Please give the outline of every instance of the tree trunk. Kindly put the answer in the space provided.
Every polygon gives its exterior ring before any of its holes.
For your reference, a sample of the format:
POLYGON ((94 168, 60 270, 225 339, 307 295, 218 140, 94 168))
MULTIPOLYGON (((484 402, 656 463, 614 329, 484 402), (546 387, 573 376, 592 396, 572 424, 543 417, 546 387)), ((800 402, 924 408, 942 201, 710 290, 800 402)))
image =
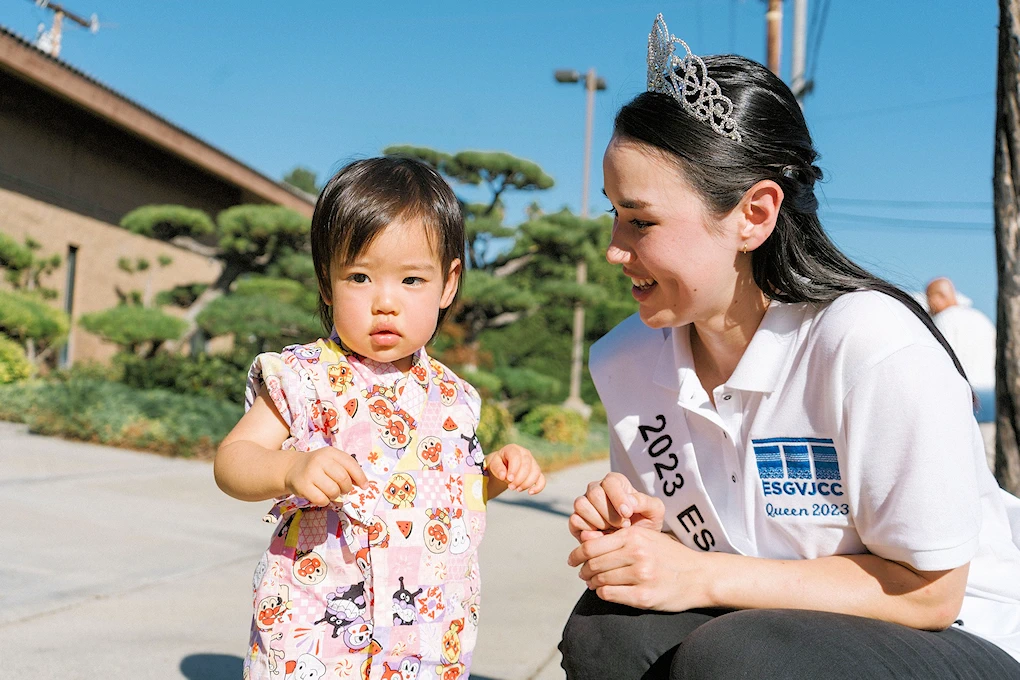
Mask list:
POLYGON ((1020 27, 1020 0, 999 0, 1000 14, 999 28, 994 173, 993 178, 998 285, 996 381, 996 436, 995 475, 1001 487, 1015 494, 1020 494, 1020 388, 1020 220, 1020 94, 1020 43, 1017 32, 1020 27))
POLYGON ((187 310, 184 319, 188 325, 182 336, 177 340, 166 344, 167 351, 172 354, 177 354, 183 348, 188 346, 199 329, 196 321, 197 317, 206 306, 226 293, 232 284, 245 271, 228 262, 215 282, 205 289, 187 310))

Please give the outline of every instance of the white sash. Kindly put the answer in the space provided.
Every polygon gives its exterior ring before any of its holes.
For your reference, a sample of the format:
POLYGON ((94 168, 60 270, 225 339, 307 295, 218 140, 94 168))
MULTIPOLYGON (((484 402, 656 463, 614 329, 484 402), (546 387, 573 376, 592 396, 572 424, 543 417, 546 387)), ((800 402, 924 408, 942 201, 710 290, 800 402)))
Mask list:
POLYGON ((678 405, 678 390, 670 387, 678 379, 663 372, 676 371, 670 332, 648 329, 635 314, 619 325, 591 348, 589 368, 607 413, 607 417, 640 478, 646 492, 662 500, 665 506, 665 524, 684 545, 697 551, 716 551, 741 554, 732 544, 706 491, 699 471, 684 409, 678 405))

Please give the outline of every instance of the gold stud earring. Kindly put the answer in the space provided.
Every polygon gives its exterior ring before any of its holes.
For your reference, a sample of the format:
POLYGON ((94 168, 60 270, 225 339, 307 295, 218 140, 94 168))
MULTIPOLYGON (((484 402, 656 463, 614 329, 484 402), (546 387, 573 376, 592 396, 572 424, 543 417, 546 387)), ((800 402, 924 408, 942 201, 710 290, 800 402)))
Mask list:
POLYGON ((743 254, 747 254, 747 244, 745 241, 744 243, 741 250, 743 254))

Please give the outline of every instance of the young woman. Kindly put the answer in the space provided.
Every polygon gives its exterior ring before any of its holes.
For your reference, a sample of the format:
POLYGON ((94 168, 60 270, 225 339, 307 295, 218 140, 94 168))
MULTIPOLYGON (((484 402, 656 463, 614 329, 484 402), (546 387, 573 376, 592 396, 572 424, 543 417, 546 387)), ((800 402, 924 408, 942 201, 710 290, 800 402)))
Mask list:
POLYGON ((829 240, 819 224, 813 186, 821 176, 804 118, 788 87, 761 65, 736 56, 697 58, 667 31, 659 16, 649 40, 649 90, 621 109, 604 160, 605 192, 617 217, 607 258, 632 278, 640 311, 592 347, 590 367, 610 422, 612 472, 577 499, 569 526, 580 544, 568 557, 589 587, 566 624, 561 647, 568 678, 1017 678, 1020 666, 1020 514, 1008 519, 1017 500, 999 490, 986 465, 969 386, 957 359, 923 310, 906 294, 850 262, 829 240))

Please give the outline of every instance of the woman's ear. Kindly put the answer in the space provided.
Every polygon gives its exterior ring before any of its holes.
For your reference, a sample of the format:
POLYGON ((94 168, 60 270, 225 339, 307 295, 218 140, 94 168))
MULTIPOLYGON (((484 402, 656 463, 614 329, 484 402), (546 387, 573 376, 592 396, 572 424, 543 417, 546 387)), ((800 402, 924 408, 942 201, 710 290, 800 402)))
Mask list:
POLYGON ((459 258, 455 258, 451 263, 448 271, 440 304, 440 309, 446 309, 452 304, 459 286, 459 282, 462 270, 462 263, 459 258))
POLYGON ((749 252, 759 247, 773 232, 784 197, 783 189, 773 180, 762 180, 750 188, 745 194, 738 207, 740 221, 738 235, 740 239, 738 250, 749 252))

